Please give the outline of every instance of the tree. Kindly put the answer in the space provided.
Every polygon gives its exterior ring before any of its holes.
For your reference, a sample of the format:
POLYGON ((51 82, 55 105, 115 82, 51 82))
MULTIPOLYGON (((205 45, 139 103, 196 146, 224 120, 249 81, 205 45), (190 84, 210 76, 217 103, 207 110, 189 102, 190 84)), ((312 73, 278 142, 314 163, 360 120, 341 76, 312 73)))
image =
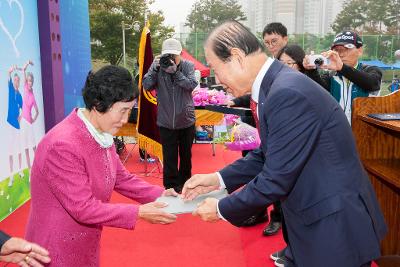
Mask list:
POLYGON ((200 32, 208 32, 212 30, 216 25, 224 21, 229 20, 235 20, 242 21, 246 20, 246 17, 241 9, 241 5, 239 5, 237 0, 198 0, 193 4, 191 12, 187 17, 186 27, 187 25, 193 30, 200 32))
POLYGON ((351 0, 344 3, 343 9, 337 16, 331 28, 336 32, 340 32, 344 30, 351 29, 356 29, 361 30, 364 25, 366 24, 367 20, 365 9, 366 3, 367 5, 367 0, 351 0))
MULTIPOLYGON (((92 48, 92 58, 106 61, 112 64, 117 64, 121 61, 123 52, 122 27, 123 22, 125 26, 125 39, 126 55, 131 59, 136 58, 137 56, 140 39, 141 31, 144 25, 144 14, 148 14, 151 26, 152 36, 157 36, 157 38, 153 38, 153 50, 160 50, 161 43, 158 39, 162 40, 169 37, 174 30, 170 27, 163 26, 164 18, 162 12, 152 13, 148 12, 148 6, 151 2, 143 0, 89 0, 91 34, 92 48), (139 30, 134 28, 139 25, 139 30)), ((134 61, 130 60, 128 66, 130 68, 134 65, 134 61)))
POLYGON ((190 53, 192 53, 199 60, 204 61, 204 53, 202 44, 209 32, 219 24, 225 21, 230 20, 245 21, 246 17, 241 9, 241 6, 237 0, 196 0, 189 15, 187 17, 185 25, 191 27, 191 32, 186 41, 186 47, 190 53))
POLYGON ((391 32, 395 34, 399 32, 400 22, 399 8, 400 4, 400 0, 349 0, 345 2, 343 10, 339 13, 334 22, 332 28, 337 32, 348 29, 351 29, 370 34, 382 34, 391 32))

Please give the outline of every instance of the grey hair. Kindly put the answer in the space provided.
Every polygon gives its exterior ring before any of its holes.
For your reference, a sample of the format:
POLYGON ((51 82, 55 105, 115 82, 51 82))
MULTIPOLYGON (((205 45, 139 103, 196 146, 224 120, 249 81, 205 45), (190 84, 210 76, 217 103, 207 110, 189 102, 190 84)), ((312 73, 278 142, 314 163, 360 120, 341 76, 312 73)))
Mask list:
POLYGON ((253 53, 258 52, 264 52, 264 47, 254 34, 251 33, 250 30, 240 23, 236 21, 227 21, 216 28, 211 32, 206 41, 206 44, 210 44, 213 51, 218 58, 224 62, 230 61, 231 53, 231 48, 237 48, 243 51, 246 56, 253 53))

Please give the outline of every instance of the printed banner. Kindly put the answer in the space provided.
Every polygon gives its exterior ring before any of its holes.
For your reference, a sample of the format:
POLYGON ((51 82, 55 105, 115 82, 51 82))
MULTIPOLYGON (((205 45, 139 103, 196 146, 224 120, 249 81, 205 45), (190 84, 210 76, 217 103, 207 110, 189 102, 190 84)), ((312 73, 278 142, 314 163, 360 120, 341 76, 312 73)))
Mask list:
POLYGON ((2 103, 0 107, 0 145, 1 149, 0 156, 0 221, 30 198, 30 187, 29 178, 30 170, 34 157, 36 146, 44 134, 44 120, 40 52, 37 6, 37 1, 0 0, 0 42, 1 46, 0 75, 0 99, 2 103))

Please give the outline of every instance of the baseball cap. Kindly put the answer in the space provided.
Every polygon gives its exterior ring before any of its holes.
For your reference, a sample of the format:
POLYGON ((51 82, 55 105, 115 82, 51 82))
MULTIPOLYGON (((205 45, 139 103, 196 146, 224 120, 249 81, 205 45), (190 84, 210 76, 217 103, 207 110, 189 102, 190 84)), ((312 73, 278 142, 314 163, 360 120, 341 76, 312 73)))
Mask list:
POLYGON ((332 48, 336 46, 341 45, 347 48, 360 48, 363 44, 362 40, 359 35, 355 32, 351 31, 343 31, 335 36, 333 43, 331 47, 332 48))
POLYGON ((182 47, 180 42, 177 40, 172 38, 168 38, 170 39, 165 40, 162 45, 162 55, 167 54, 169 54, 180 55, 182 51, 182 47))

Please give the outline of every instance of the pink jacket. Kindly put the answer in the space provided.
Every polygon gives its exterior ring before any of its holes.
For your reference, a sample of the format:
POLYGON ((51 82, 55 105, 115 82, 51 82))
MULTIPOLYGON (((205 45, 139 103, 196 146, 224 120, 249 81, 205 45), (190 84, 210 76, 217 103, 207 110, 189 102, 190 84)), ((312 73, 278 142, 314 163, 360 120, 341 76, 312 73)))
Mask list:
POLYGON ((51 266, 99 266, 99 244, 103 226, 117 227, 131 229, 135 227, 138 214, 138 204, 113 204, 109 203, 113 189, 114 190, 140 203, 147 203, 155 200, 164 191, 161 187, 152 185, 136 177, 125 169, 115 151, 114 145, 107 149, 101 148, 91 135, 82 121, 77 115, 76 109, 69 116, 49 131, 39 144, 36 153, 31 173, 31 209, 27 229, 26 238, 41 245, 49 250, 52 259, 51 266))

